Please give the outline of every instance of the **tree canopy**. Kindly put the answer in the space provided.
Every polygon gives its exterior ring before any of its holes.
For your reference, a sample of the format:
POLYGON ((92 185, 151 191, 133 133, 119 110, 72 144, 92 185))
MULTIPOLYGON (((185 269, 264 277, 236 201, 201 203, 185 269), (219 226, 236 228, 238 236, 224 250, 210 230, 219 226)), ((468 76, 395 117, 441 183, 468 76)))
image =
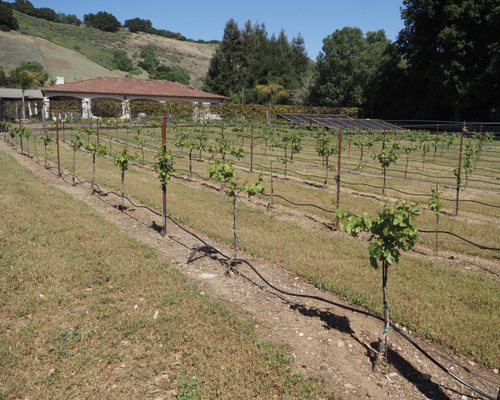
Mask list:
POLYGON ((283 30, 277 37, 273 35, 269 37, 264 24, 253 24, 247 20, 242 30, 232 18, 225 24, 223 38, 211 60, 208 73, 205 81, 207 89, 232 98, 239 102, 269 102, 278 101, 284 103, 290 101, 293 91, 299 89, 304 78, 309 62, 305 49, 304 40, 300 35, 290 41, 283 30), (278 87, 282 88, 280 97, 262 94, 275 92, 278 87))
POLYGON ((317 79, 312 88, 311 99, 314 103, 330 106, 352 106, 359 107, 365 105, 372 94, 378 70, 383 61, 383 55, 390 43, 383 30, 368 33, 364 35, 360 28, 345 27, 332 33, 323 40, 323 48, 317 58, 317 79))
POLYGON ((128 28, 130 32, 148 32, 152 30, 153 28, 152 22, 148 19, 135 18, 131 19, 125 20, 124 25, 123 23, 124 28, 128 28))
POLYGON ((39 87, 44 85, 49 76, 41 64, 35 61, 29 62, 22 62, 18 67, 11 71, 10 76, 10 83, 15 85, 19 87, 24 90, 39 87))
POLYGON ((500 6, 497 0, 451 0, 444 2, 437 0, 404 0, 402 14, 405 26, 398 36, 397 45, 408 65, 407 74, 412 96, 415 100, 415 117, 432 118, 436 117, 461 118, 487 118, 500 116, 500 84, 498 78, 500 74, 500 6))
POLYGON ((13 15, 12 9, 5 3, 0 0, 0 31, 18 30, 19 28, 16 18, 13 15))
POLYGON ((95 14, 91 13, 84 15, 84 21, 85 25, 104 31, 111 32, 117 32, 121 27, 120 23, 115 16, 109 13, 104 11, 100 11, 95 14))

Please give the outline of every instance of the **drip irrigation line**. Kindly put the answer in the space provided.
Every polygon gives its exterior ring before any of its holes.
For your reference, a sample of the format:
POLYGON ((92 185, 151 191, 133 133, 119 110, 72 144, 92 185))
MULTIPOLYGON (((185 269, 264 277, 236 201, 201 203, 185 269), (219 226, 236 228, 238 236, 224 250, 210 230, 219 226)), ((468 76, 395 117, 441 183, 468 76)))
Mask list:
POLYGON ((272 195, 263 193, 262 195, 268 197, 276 197, 281 199, 293 205, 303 207, 312 207, 328 213, 332 213, 336 210, 330 210, 314 204, 308 203, 297 203, 290 200, 278 194, 274 194, 272 195))
POLYGON ((435 230, 423 230, 419 229, 418 231, 422 233, 435 234, 436 232, 439 234, 444 234, 452 236, 464 241, 469 244, 479 248, 483 250, 500 251, 500 248, 490 247, 475 243, 461 236, 449 231, 435 230))

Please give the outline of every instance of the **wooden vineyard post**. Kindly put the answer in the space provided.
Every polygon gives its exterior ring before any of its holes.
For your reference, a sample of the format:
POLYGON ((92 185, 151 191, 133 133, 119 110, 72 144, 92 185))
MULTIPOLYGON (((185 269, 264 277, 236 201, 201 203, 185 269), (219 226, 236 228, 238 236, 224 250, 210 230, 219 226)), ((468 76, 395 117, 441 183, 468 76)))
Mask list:
POLYGON ((251 135, 250 154, 250 172, 253 172, 253 161, 254 143, 254 127, 252 124, 251 129, 251 135))
MULTIPOLYGON (((166 194, 167 196, 166 189, 166 184, 162 184, 162 235, 166 237, 167 231, 167 212, 166 205, 167 201, 166 194)), ((161 127, 162 145, 162 155, 164 158, 166 151, 166 145, 167 123, 167 118, 166 114, 163 114, 162 119, 161 127)))
POLYGON ((268 160, 270 161, 270 202, 269 202, 267 207, 268 209, 269 210, 273 208, 273 204, 274 198, 273 200, 274 193, 273 174, 273 164, 272 160, 268 160))
MULTIPOLYGON (((338 152, 337 150, 338 156, 337 165, 336 186, 336 209, 337 211, 340 207, 340 188, 341 180, 340 182, 341 176, 340 177, 341 171, 341 164, 342 142, 342 133, 343 132, 339 131, 338 136, 338 152)), ((336 218, 336 229, 340 229, 339 228, 340 221, 338 215, 336 218)))
POLYGON ((60 152, 59 133, 59 124, 57 120, 56 122, 56 145, 57 159, 58 177, 61 177, 62 173, 61 175, 60 158, 60 152))
POLYGON ((461 166, 462 162, 463 142, 463 134, 461 134, 460 137, 460 143, 459 158, 458 167, 456 173, 457 178, 456 191, 455 215, 458 216, 459 206, 459 198, 461 182, 461 166))

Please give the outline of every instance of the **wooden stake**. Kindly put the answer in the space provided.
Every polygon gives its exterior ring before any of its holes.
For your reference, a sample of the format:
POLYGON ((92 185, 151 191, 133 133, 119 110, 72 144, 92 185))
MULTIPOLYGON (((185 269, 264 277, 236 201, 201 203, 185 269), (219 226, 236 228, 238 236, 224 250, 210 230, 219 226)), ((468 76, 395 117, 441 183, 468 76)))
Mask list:
POLYGON ((61 177, 62 173, 61 175, 60 158, 60 152, 59 133, 59 125, 57 120, 56 122, 56 140, 57 158, 57 163, 58 173, 58 177, 61 177))
POLYGON ((254 143, 254 127, 252 124, 251 129, 251 138, 250 151, 251 149, 250 158, 250 172, 253 172, 253 161, 254 143))
MULTIPOLYGON (((162 235, 165 236, 167 235, 167 210, 166 185, 162 184, 162 235)), ((161 128, 162 144, 162 148, 163 156, 165 156, 166 150, 167 138, 166 140, 167 130, 167 118, 166 114, 163 114, 162 119, 161 128)))
POLYGON ((459 158, 457 174, 456 196, 455 213, 456 216, 458 216, 459 206, 460 183, 461 179, 461 166, 462 162, 463 142, 463 134, 461 134, 460 137, 460 143, 459 158))
MULTIPOLYGON (((336 186, 336 210, 338 210, 340 206, 340 198, 341 170, 341 164, 342 142, 342 133, 343 132, 339 131, 338 136, 338 156, 337 165, 336 186)), ((340 221, 338 215, 336 218, 336 228, 339 229, 340 221)))

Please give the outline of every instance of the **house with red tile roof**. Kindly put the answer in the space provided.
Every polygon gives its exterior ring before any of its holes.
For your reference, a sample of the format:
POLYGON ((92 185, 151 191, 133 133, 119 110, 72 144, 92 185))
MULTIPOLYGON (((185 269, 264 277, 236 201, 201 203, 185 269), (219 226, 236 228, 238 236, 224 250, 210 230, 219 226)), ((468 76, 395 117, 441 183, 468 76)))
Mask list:
POLYGON ((113 99, 121 101, 123 118, 130 119, 130 101, 139 100, 157 101, 161 103, 172 102, 183 102, 198 103, 207 106, 211 104, 220 104, 226 97, 200 90, 188 85, 162 80, 148 80, 132 78, 99 77, 90 79, 81 80, 65 83, 63 78, 56 78, 56 84, 41 89, 44 97, 44 111, 47 118, 51 98, 59 98, 63 97, 78 98, 82 100, 82 118, 92 118, 91 105, 93 99, 113 99))

